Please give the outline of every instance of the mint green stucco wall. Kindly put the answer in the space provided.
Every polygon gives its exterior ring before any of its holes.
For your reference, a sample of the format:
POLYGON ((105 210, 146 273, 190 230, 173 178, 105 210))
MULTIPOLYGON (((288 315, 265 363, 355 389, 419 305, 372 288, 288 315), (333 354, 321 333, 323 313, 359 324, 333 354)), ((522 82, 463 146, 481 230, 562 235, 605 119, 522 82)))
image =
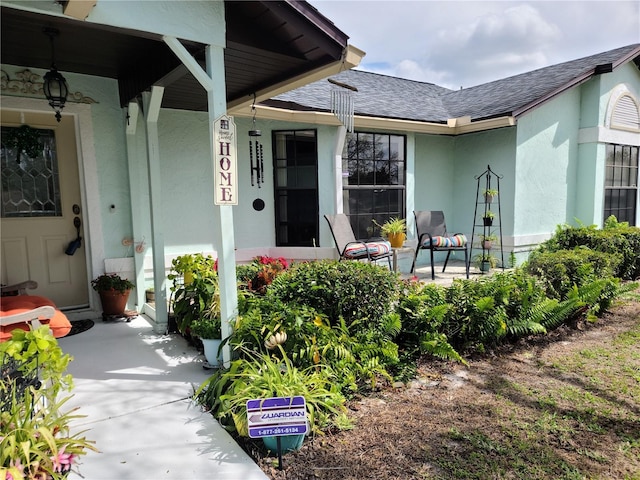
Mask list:
POLYGON ((558 224, 572 223, 575 212, 578 147, 578 133, 580 118, 580 89, 576 88, 564 93, 552 101, 545 104, 518 119, 516 177, 514 220, 514 232, 516 236, 547 235, 554 231, 558 224))
MULTIPOLYGON (((415 210, 421 211, 426 210, 443 210, 450 227, 456 225, 455 213, 453 203, 455 195, 451 187, 455 180, 454 147, 455 141, 454 137, 434 135, 416 135, 415 144, 415 181, 414 200, 415 210)), ((413 211, 407 211, 407 219, 413 224, 413 211)))
MULTIPOLYGON (((512 235, 513 229, 513 209, 515 154, 514 141, 516 134, 514 126, 484 132, 469 134, 456 137, 455 142, 455 181, 453 185, 454 197, 455 217, 457 230, 466 233, 471 238, 474 222, 474 214, 476 205, 477 193, 481 195, 485 187, 485 178, 481 179, 479 188, 476 178, 484 173, 489 165, 492 171, 503 177, 499 182, 500 206, 500 213, 496 204, 490 209, 501 214, 499 220, 502 230, 503 237, 512 235)), ((494 177, 491 187, 497 189, 494 177)), ((499 235, 499 226, 493 230, 499 235)), ((503 244, 508 242, 503 238, 503 244)))
MULTIPOLYGON (((162 110, 159 117, 160 154, 162 161, 162 196, 165 239, 167 253, 178 253, 182 251, 213 251, 213 222, 211 214, 213 203, 213 193, 211 189, 213 170, 208 143, 208 116, 202 113, 162 110)), ((308 124, 263 120, 258 119, 256 126, 263 133, 259 140, 263 147, 264 163, 264 184, 251 186, 248 131, 253 128, 251 119, 235 117, 238 155, 237 161, 238 175, 238 204, 233 207, 235 243, 238 249, 269 247, 275 246, 275 217, 272 142, 272 132, 278 130, 298 130, 309 129, 317 131, 318 149, 318 165, 319 217, 320 237, 316 240, 319 246, 333 246, 333 241, 322 215, 335 211, 335 195, 333 165, 333 148, 337 128, 308 124), (253 209, 253 201, 258 198, 265 202, 265 207, 261 212, 253 209)), ((148 190, 143 186, 141 194, 148 190)))
MULTIPOLYGON (((107 25, 134 30, 149 32, 209 44, 221 46, 225 44, 224 1, 178 0, 129 0, 125 2, 117 0, 102 0, 96 2, 85 22, 107 25)), ((2 0, 3 5, 13 6, 43 13, 58 15, 63 13, 63 6, 50 0, 2 0)))

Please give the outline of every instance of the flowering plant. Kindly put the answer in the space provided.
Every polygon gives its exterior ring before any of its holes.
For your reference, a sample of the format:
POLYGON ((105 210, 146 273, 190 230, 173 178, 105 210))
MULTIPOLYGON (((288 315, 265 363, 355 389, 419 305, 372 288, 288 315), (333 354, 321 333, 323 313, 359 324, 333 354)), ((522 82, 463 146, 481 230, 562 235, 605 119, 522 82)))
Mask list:
POLYGON ((252 264, 257 267, 257 271, 253 277, 248 282, 249 289, 260 294, 264 294, 268 285, 270 285, 275 277, 290 266, 287 260, 282 257, 277 258, 265 256, 257 256, 253 259, 252 264))
POLYGON ((72 382, 69 375, 63 375, 70 357, 63 353, 47 326, 43 326, 34 331, 13 330, 11 340, 0 344, 0 356, 2 360, 0 371, 0 398, 2 405, 0 416, 0 478, 11 480, 25 479, 54 480, 65 478, 72 468, 78 457, 85 454, 87 450, 96 450, 92 442, 83 437, 84 432, 70 433, 70 422, 81 417, 72 410, 63 412, 62 406, 70 399, 71 395, 59 399, 58 392, 72 389, 72 382), (48 384, 44 387, 40 378, 48 384))

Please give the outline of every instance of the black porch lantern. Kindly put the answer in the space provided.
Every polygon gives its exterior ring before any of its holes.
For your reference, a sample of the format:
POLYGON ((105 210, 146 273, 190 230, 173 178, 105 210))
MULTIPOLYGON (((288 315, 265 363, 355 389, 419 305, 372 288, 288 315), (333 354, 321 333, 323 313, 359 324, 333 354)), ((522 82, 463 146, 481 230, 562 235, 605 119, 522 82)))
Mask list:
POLYGON ((59 34, 58 30, 47 28, 43 32, 49 36, 51 43, 52 59, 51 70, 45 74, 44 79, 43 89, 45 96, 48 101, 50 106, 54 109, 57 122, 61 122, 61 111, 64 107, 68 96, 68 86, 66 80, 58 71, 55 64, 54 38, 59 34))

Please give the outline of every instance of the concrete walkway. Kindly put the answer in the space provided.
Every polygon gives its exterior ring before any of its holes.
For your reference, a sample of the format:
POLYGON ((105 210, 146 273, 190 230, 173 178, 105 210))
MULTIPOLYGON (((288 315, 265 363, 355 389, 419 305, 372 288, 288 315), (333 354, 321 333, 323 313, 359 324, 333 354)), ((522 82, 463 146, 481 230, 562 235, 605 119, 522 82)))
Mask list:
POLYGON ((147 480, 165 479, 188 480, 216 478, 232 480, 266 480, 266 476, 210 414, 201 412, 189 399, 192 393, 211 373, 202 368, 204 358, 179 335, 157 335, 141 315, 130 323, 95 320, 95 326, 86 332, 58 340, 62 349, 74 357, 69 369, 74 379, 74 396, 65 406, 80 406, 77 413, 87 416, 73 423, 78 430, 87 429, 86 437, 95 441, 100 453, 90 452, 82 458, 78 470, 80 474, 72 473, 69 479, 108 480, 147 480))

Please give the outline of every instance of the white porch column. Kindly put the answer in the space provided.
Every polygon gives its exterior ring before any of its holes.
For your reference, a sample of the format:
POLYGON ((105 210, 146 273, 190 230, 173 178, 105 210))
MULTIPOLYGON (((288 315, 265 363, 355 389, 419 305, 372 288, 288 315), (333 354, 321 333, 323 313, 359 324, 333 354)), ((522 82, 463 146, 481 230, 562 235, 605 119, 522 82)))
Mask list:
MULTIPOLYGON (((135 102, 130 102, 127 107, 126 142, 127 159, 129 178, 129 186, 131 194, 132 233, 135 240, 143 237, 139 226, 143 224, 142 209, 140 198, 134 194, 142 180, 143 180, 136 162, 138 158, 136 154, 135 140, 139 110, 139 105, 135 102)), ((144 303, 144 256, 136 255, 134 248, 134 265, 136 276, 135 282, 137 287, 136 306, 139 311, 144 303)))
POLYGON ((156 333, 164 334, 167 330, 168 318, 166 295, 165 261, 164 255, 165 248, 163 228, 155 228, 161 224, 161 214, 162 210, 161 199, 161 179, 158 128, 157 123, 162 99, 164 91, 163 87, 153 86, 150 92, 143 92, 142 96, 146 129, 147 148, 149 179, 149 187, 151 219, 152 254, 153 263, 156 316, 154 329, 156 333))
MULTIPOLYGON (((220 293, 220 304, 222 324, 222 338, 227 338, 232 332, 229 322, 235 319, 238 313, 238 306, 235 261, 235 246, 232 207, 228 205, 221 206, 213 204, 213 212, 215 230, 213 242, 218 255, 218 273, 220 293)), ((205 52, 206 60, 206 73, 176 38, 165 36, 164 41, 206 90, 208 98, 209 130, 210 151, 212 162, 214 158, 213 132, 215 120, 220 116, 226 114, 226 92, 224 62, 224 47, 217 45, 208 45, 205 52)), ((231 356, 229 345, 225 344, 223 348, 223 362, 225 366, 229 366, 231 356)), ((215 179, 211 178, 212 186, 215 179)))
MULTIPOLYGON (((228 337, 232 332, 229 322, 235 319, 238 313, 237 283, 236 279, 234 225, 232 205, 214 205, 213 210, 215 230, 214 235, 214 242, 218 255, 218 271, 220 294, 220 301, 222 324, 222 338, 228 337)), ((206 49, 206 61, 207 73, 211 79, 217 79, 221 81, 213 81, 214 87, 208 91, 209 134, 211 158, 214 158, 213 128, 215 120, 220 116, 226 113, 226 93, 224 65, 224 51, 222 47, 209 45, 206 49)), ((229 366, 230 360, 230 349, 227 342, 223 348, 223 361, 225 366, 229 366)))

